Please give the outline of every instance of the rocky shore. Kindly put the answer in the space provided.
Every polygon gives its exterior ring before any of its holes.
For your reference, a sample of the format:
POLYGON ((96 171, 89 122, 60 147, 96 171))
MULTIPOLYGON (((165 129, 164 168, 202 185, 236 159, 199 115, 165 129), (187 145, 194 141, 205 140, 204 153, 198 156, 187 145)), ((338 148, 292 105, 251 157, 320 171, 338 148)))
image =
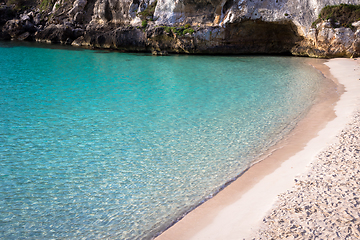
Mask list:
POLYGON ((19 0, 0 0, 0 40, 15 40, 36 41, 87 47, 137 52, 151 52, 155 55, 165 55, 169 53, 208 54, 280 54, 326 58, 333 57, 355 57, 360 55, 360 13, 358 9, 359 0, 305 0, 301 3, 290 0, 262 1, 240 0, 217 0, 207 1, 203 0, 189 1, 157 0, 134 0, 130 1, 120 0, 43 0, 39 1, 31 0, 27 1, 19 0), (336 5, 330 12, 322 11, 328 5, 336 5), (336 13, 344 13, 340 17, 336 13))

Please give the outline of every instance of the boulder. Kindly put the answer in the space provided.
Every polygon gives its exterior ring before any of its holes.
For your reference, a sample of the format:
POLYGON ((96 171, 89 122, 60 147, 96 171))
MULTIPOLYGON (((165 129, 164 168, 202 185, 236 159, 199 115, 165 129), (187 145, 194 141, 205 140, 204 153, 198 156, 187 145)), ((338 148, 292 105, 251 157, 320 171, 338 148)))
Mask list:
POLYGON ((352 26, 357 28, 360 27, 360 21, 359 21, 352 23, 352 26))
POLYGON ((18 36, 17 39, 18 40, 25 40, 29 39, 30 35, 30 33, 28 32, 24 32, 24 33, 18 36))
POLYGON ((168 56, 169 55, 167 51, 163 50, 152 50, 152 55, 157 56, 168 56))
POLYGON ((53 43, 57 43, 70 44, 75 39, 74 36, 74 32, 72 28, 68 26, 64 25, 59 25, 51 24, 43 30, 38 32, 37 33, 35 37, 38 41, 44 41, 53 43))
POLYGON ((77 38, 70 44, 73 46, 82 46, 86 45, 85 41, 84 36, 81 36, 77 38))
POLYGON ((11 38, 15 38, 25 32, 25 30, 21 20, 17 19, 13 19, 15 20, 11 20, 7 21, 3 27, 2 31, 5 32, 11 36, 11 38))

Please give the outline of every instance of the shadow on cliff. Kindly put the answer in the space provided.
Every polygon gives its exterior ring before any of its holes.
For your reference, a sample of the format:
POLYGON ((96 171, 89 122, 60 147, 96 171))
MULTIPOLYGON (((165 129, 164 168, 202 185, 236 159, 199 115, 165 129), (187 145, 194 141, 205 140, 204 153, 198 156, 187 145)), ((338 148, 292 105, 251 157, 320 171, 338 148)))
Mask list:
POLYGON ((210 40, 216 44, 216 46, 210 48, 206 48, 206 41, 200 41, 198 48, 200 52, 226 53, 229 54, 248 54, 252 53, 261 54, 290 54, 292 48, 304 38, 298 35, 296 26, 291 21, 273 22, 266 22, 259 20, 246 20, 239 23, 228 24, 225 28, 221 28, 220 33, 210 40))
POLYGON ((175 32, 166 32, 160 27, 147 31, 147 44, 149 49, 157 51, 165 51, 178 53, 215 54, 291 54, 291 49, 304 39, 298 35, 295 25, 291 21, 273 22, 266 22, 259 20, 245 20, 238 23, 234 23, 228 24, 224 27, 209 27, 199 28, 192 34, 188 34, 182 35, 175 32))

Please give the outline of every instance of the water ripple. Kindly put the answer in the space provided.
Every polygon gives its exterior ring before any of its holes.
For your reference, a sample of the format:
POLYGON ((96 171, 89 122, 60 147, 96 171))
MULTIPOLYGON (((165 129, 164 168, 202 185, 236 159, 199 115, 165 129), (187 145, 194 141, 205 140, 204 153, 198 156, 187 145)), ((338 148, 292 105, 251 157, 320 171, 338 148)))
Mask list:
POLYGON ((0 56, 2 60, 0 71, 0 239, 92 239, 96 238, 117 239, 149 239, 185 212, 200 203, 240 173, 265 149, 273 144, 290 130, 311 104, 316 93, 321 76, 303 63, 303 59, 282 57, 170 56, 162 59, 142 54, 128 54, 111 52, 104 54, 92 51, 72 51, 68 49, 54 49, 16 45, 12 47, 0 42, 0 56))

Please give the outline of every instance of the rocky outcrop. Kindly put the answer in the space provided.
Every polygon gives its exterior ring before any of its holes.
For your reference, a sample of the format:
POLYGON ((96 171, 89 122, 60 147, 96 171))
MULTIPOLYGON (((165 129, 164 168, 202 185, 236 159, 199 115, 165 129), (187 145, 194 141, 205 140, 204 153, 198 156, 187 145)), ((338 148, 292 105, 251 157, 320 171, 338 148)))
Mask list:
POLYGON ((57 24, 59 25, 51 24, 41 31, 40 31, 35 34, 35 38, 39 41, 43 41, 51 43, 71 44, 72 42, 83 34, 83 30, 81 29, 73 29, 72 26, 57 24))
POLYGON ((43 11, 37 9, 27 12, 17 19, 7 21, 3 27, 1 35, 10 38, 41 41, 99 48, 108 48, 132 51, 146 51, 161 55, 167 52, 188 53, 235 54, 259 53, 264 54, 287 53, 296 55, 318 57, 349 56, 357 56, 360 52, 358 26, 351 28, 330 28, 326 22, 319 23, 315 29, 311 26, 324 6, 342 3, 360 4, 360 0, 264 0, 260 1, 244 0, 117 0, 58 0, 53 2, 43 11))
POLYGON ((35 25, 33 20, 34 16, 33 12, 29 12, 31 13, 27 13, 21 14, 19 19, 15 19, 7 21, 3 27, 3 33, 8 35, 9 36, 14 39, 23 40, 31 40, 33 39, 33 35, 36 33, 37 29, 35 25))
POLYGON ((116 29, 103 32, 104 31, 86 31, 84 35, 75 41, 74 45, 87 46, 99 48, 107 48, 139 52, 143 51, 147 51, 146 40, 146 33, 139 29, 131 27, 125 28, 119 28, 116 29))
MULTIPOLYGON (((12 19, 16 18, 17 15, 13 8, 9 7, 3 5, 2 7, 0 4, 0 29, 5 25, 7 21, 12 19)), ((0 40, 3 39, 4 39, 6 40, 11 39, 11 37, 8 32, 4 32, 0 30, 0 40)))
POLYGON ((295 55, 317 57, 355 57, 359 56, 360 52, 360 29, 357 23, 353 23, 354 27, 353 29, 341 27, 339 28, 332 28, 327 20, 318 24, 316 28, 312 29, 307 39, 298 46, 297 46, 292 49, 292 53, 295 55))
POLYGON ((218 27, 203 27, 195 28, 194 33, 182 35, 173 31, 166 32, 166 28, 160 27, 155 28, 147 32, 147 37, 150 48, 159 51, 164 50, 169 52, 190 53, 235 54, 266 53, 272 54, 281 53, 289 53, 294 44, 303 38, 296 33, 296 28, 292 23, 288 21, 273 23, 266 22, 259 20, 247 20, 240 23, 229 24, 226 28, 218 27))

